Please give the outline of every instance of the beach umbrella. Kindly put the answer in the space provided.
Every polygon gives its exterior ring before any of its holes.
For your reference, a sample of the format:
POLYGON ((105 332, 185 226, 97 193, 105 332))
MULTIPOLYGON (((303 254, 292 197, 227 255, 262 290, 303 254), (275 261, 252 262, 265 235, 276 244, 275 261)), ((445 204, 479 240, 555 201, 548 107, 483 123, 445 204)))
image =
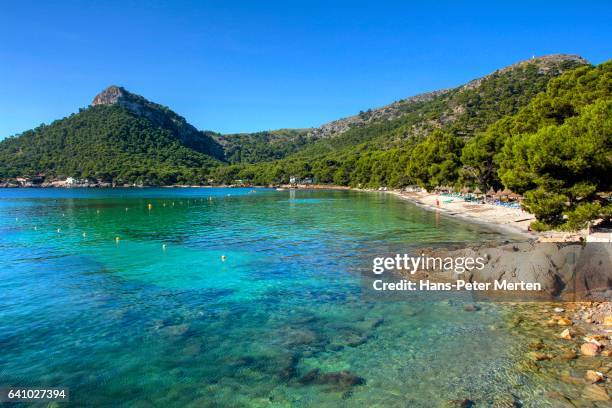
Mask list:
POLYGON ((474 191, 474 195, 475 194, 479 195, 482 194, 482 192, 479 187, 476 187, 474 191))
POLYGON ((487 196, 491 196, 491 197, 496 195, 496 191, 491 187, 487 192, 486 194, 487 196))

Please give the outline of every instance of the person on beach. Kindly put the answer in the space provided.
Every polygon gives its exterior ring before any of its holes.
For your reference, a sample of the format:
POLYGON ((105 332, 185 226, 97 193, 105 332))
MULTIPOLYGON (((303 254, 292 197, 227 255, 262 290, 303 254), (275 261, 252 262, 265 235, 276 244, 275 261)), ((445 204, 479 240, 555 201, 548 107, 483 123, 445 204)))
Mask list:
POLYGON ((439 207, 440 207, 440 203, 438 199, 436 199, 436 206, 439 207))

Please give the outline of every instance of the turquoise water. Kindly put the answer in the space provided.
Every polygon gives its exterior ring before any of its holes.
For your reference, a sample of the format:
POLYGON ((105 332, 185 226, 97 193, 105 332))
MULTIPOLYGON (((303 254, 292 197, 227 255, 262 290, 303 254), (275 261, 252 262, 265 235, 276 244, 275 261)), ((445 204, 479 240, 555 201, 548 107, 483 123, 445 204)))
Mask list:
POLYGON ((460 300, 380 301, 361 295, 360 272, 369 266, 374 256, 404 252, 416 247, 501 239, 497 233, 427 212, 387 194, 340 191, 278 191, 263 189, 144 189, 118 190, 0 189, 0 386, 68 386, 73 406, 185 407, 222 406, 334 406, 429 407, 467 398, 489 404, 496 395, 512 393, 519 379, 512 377, 512 336, 499 329, 502 313, 492 304, 477 313, 464 312, 460 300))

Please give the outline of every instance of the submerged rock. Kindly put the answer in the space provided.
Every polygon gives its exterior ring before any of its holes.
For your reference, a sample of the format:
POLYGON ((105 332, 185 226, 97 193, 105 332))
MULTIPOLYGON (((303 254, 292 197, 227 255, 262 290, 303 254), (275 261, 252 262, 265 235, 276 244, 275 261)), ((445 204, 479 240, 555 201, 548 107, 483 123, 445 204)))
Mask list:
POLYGON ((492 406, 494 408, 517 408, 521 406, 515 399, 511 394, 502 394, 500 395, 496 395, 494 398, 492 406))
POLYGON ((353 386, 362 385, 366 383, 365 379, 348 371, 343 371, 327 373, 323 373, 318 369, 313 369, 305 374, 299 381, 305 385, 315 384, 320 385, 328 385, 338 389, 346 389, 353 386))
POLYGON ((479 311, 481 309, 480 306, 479 306, 475 304, 469 304, 464 306, 464 311, 471 312, 479 311))
POLYGON ((466 399, 458 400, 454 400, 448 401, 445 405, 444 403, 444 408, 471 408, 476 406, 474 401, 471 400, 466 398, 466 399))
POLYGON ((599 382, 603 380, 605 378, 604 377, 603 373, 596 371, 592 370, 588 370, 585 374, 585 378, 588 382, 593 383, 599 382))
POLYGON ((571 320, 565 317, 562 317, 557 320, 557 324, 560 326, 570 326, 574 323, 571 320))
POLYGON ((189 325, 185 323, 186 324, 181 324, 166 326, 161 328, 160 331, 163 335, 174 337, 178 337, 184 335, 189 329, 189 325))
POLYGON ((605 388, 599 385, 595 384, 590 384, 585 387, 582 394, 585 399, 593 401, 610 401, 610 397, 607 392, 605 388))
POLYGON ((577 357, 577 353, 573 350, 567 349, 568 350, 564 350, 564 352, 558 357, 562 360, 571 360, 576 358, 577 357))
POLYGON ((540 350, 544 348, 544 342, 540 339, 539 339, 532 342, 528 345, 529 348, 533 350, 540 350))
POLYGON ((552 356, 549 354, 538 352, 529 352, 527 355, 531 360, 536 361, 543 361, 552 359, 552 356))
POLYGON ((596 344, 588 342, 583 344, 582 345, 580 350, 582 355, 587 356, 595 356, 599 353, 599 348, 596 344))
POLYGON ((570 340, 572 339, 572 335, 569 329, 566 329, 562 331, 559 336, 561 339, 570 340))

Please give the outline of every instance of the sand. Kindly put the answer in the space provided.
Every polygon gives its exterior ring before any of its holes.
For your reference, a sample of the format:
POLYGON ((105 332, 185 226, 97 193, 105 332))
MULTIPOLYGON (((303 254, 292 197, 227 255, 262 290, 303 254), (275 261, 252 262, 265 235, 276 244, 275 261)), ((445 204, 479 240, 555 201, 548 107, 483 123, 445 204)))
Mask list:
POLYGON ((387 192, 414 203, 426 209, 474 222, 481 223, 500 229, 525 236, 527 238, 535 239, 540 242, 577 242, 586 232, 570 233, 552 231, 540 233, 528 230, 528 226, 535 220, 535 216, 521 209, 509 208, 492 204, 484 204, 464 201, 460 198, 439 195, 434 193, 389 191, 387 192))

